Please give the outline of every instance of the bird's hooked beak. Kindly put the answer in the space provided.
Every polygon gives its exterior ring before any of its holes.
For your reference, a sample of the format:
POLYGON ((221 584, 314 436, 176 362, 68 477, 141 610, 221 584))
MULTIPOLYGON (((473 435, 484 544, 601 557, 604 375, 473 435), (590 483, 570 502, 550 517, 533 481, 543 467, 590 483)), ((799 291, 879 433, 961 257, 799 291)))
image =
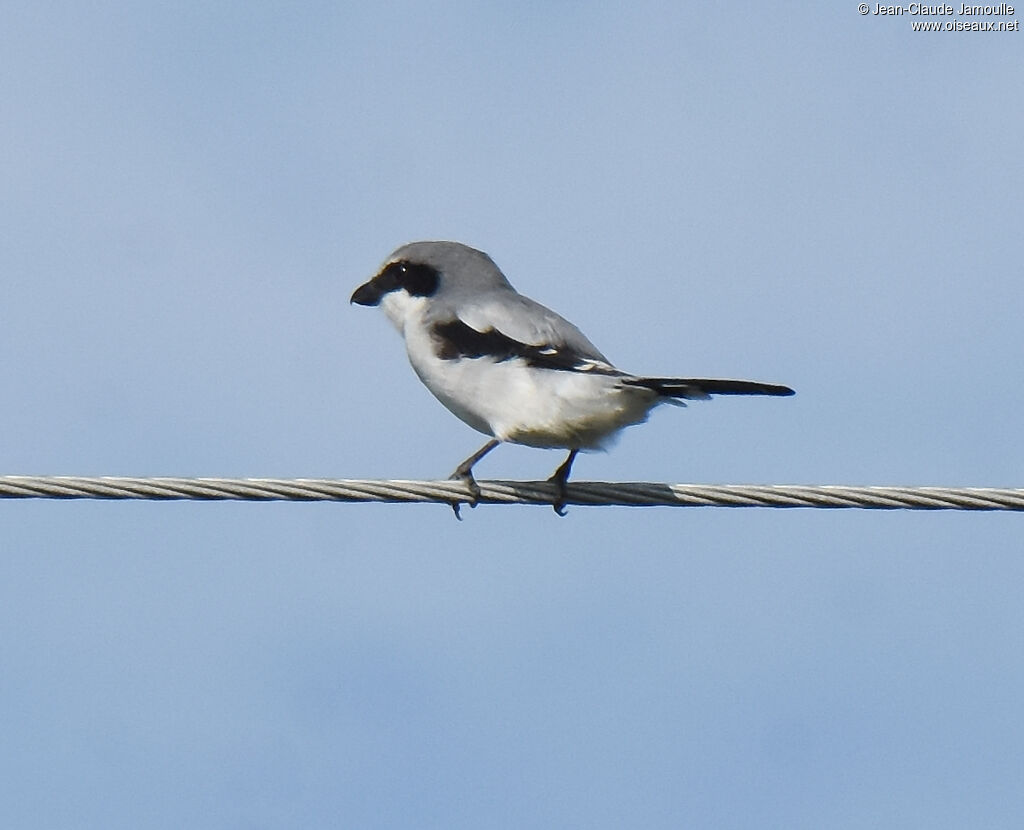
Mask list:
POLYGON ((351 296, 350 303, 366 306, 375 306, 379 305, 383 294, 379 285, 375 284, 375 280, 371 280, 358 287, 351 296))

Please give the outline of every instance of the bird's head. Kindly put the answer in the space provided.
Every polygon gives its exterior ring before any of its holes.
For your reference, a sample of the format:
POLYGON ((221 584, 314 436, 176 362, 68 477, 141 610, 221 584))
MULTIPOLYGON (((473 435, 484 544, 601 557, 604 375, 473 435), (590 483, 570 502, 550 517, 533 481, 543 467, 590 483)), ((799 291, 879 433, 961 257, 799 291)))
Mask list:
POLYGON ((442 241, 423 241, 403 245, 391 254, 374 277, 357 288, 349 302, 366 306, 381 306, 389 318, 401 331, 409 314, 431 302, 438 303, 457 302, 461 292, 477 292, 493 288, 510 287, 505 277, 486 253, 456 242, 442 241))

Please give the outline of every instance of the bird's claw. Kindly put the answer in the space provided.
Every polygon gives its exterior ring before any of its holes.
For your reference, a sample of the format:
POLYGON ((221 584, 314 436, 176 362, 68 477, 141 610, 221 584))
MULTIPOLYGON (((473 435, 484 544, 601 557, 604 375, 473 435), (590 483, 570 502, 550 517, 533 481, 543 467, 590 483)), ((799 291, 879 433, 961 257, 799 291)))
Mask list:
POLYGON ((549 478, 547 481, 555 486, 555 497, 552 506, 554 511, 559 517, 563 517, 567 515, 566 504, 566 481, 556 474, 549 478))
POLYGON ((565 460, 548 479, 548 483, 553 484, 555 488, 555 497, 552 504, 553 509, 558 516, 563 517, 567 514, 566 508, 567 484, 573 462, 578 452, 577 448, 573 449, 565 460))
POLYGON ((450 503, 457 520, 462 521, 460 510, 462 504, 465 503, 469 505, 471 509, 475 509, 479 501, 481 494, 480 487, 470 472, 466 471, 456 470, 448 479, 452 481, 462 481, 470 492, 470 499, 464 502, 456 500, 450 503))

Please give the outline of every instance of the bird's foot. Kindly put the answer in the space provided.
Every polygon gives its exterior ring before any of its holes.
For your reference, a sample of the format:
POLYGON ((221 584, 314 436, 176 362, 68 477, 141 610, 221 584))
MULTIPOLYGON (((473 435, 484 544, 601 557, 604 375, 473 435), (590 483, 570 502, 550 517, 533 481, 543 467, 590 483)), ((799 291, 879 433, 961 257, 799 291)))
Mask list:
MULTIPOLYGON (((481 496, 480 488, 472 474, 472 468, 476 463, 501 443, 496 439, 492 439, 472 455, 461 463, 449 477, 449 480, 455 480, 464 482, 469 490, 471 497, 467 503, 473 508, 475 508, 481 496)), ((460 510, 461 502, 456 501, 451 503, 457 519, 461 520, 460 510)))
MULTIPOLYGON (((475 508, 479 501, 481 495, 481 491, 479 486, 469 469, 463 470, 461 465, 449 476, 449 480, 463 482, 467 487, 470 493, 470 499, 466 502, 471 508, 475 508)), ((460 509, 463 502, 456 500, 451 503, 452 508, 456 518, 460 521, 462 520, 460 509)))
POLYGON ((567 513, 566 509, 567 483, 573 462, 577 454, 578 450, 572 450, 567 458, 552 475, 547 481, 555 486, 555 497, 552 506, 557 515, 564 517, 567 513))

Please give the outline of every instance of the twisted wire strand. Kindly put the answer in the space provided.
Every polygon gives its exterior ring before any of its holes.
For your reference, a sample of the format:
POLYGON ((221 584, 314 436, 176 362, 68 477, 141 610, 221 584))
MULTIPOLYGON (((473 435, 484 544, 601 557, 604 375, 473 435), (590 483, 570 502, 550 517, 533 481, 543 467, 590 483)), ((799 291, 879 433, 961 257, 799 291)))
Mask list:
MULTIPOLYGON (((467 503, 473 499, 464 481, 440 481, 319 479, 25 476, 0 476, 0 499, 37 498, 41 499, 306 501, 467 503)), ((629 482, 575 482, 567 484, 565 503, 577 505, 762 507, 1004 511, 1024 511, 1024 489, 866 486, 750 485, 708 485, 629 482)), ((557 496, 554 484, 542 481, 479 481, 480 503, 551 505, 557 496)))

